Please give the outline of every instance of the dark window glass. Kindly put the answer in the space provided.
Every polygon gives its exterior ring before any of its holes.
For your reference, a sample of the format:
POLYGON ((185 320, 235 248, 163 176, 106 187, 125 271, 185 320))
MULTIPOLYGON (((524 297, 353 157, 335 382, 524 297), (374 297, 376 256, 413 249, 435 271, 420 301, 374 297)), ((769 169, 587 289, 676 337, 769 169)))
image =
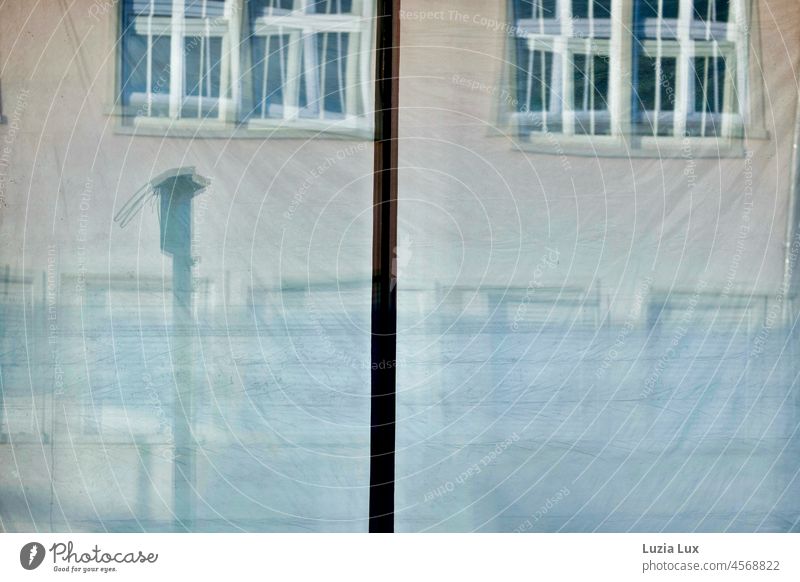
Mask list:
POLYGON ((607 100, 609 76, 609 64, 608 57, 597 55, 590 56, 578 54, 573 57, 573 88, 574 108, 579 111, 604 110, 608 108, 607 100))
MULTIPOLYGON (((125 3, 123 10, 121 49, 121 101, 126 114, 132 116, 148 115, 153 116, 162 116, 168 113, 168 98, 170 90, 170 72, 171 38, 167 35, 146 35, 146 23, 142 15, 150 15, 150 10, 145 2, 125 3), (148 68, 149 70, 149 90, 151 94, 148 98, 148 68)), ((164 13, 165 7, 163 3, 152 4, 153 15, 168 16, 170 12, 164 13)))
POLYGON ((723 113, 723 102, 725 85, 726 63, 722 57, 697 57, 693 59, 695 76, 694 81, 694 108, 696 112, 723 113))
POLYGON ((591 8, 593 18, 602 19, 610 18, 611 10, 611 0, 572 0, 572 16, 575 18, 589 18, 591 8))
POLYGON ((309 12, 324 14, 344 14, 352 12, 352 0, 310 0, 309 12))
POLYGON ((523 60, 518 71, 518 93, 519 110, 535 112, 540 111, 546 111, 550 109, 550 97, 552 88, 551 81, 553 66, 553 56, 551 52, 537 50, 531 51, 527 49, 526 43, 519 43, 522 45, 518 53, 523 60))
POLYGON ((719 22, 728 22, 730 0, 694 0, 693 7, 693 18, 697 20, 719 22))
POLYGON ((249 0, 248 5, 253 15, 265 15, 277 10, 280 11, 287 11, 292 9, 293 4, 293 0, 249 0))
POLYGON ((255 36, 251 37, 252 63, 252 73, 253 107, 248 116, 265 118, 282 116, 284 82, 286 74, 286 56, 288 52, 287 44, 289 40, 289 35, 272 35, 270 36, 255 36))
POLYGON ((555 18, 558 13, 557 0, 513 0, 514 14, 517 19, 548 18, 555 18))

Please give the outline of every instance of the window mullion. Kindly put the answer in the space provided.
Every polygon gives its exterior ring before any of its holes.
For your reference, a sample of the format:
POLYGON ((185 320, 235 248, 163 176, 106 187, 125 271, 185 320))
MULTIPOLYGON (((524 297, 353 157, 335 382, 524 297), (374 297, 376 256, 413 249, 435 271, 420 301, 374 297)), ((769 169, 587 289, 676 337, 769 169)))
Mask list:
POLYGON ((283 98, 284 114, 284 119, 296 119, 299 115, 299 98, 300 78, 302 42, 301 31, 294 28, 288 35, 286 74, 283 80, 284 86, 283 98))
POLYGON ((633 85, 632 86, 633 49, 633 0, 612 0, 610 53, 609 92, 611 127, 611 135, 624 136, 630 133, 631 126, 633 85))
POLYGON ((654 115, 651 124, 653 128, 653 135, 659 135, 660 121, 662 105, 661 100, 661 94, 663 70, 662 66, 663 52, 662 24, 664 19, 664 4, 663 0, 658 0, 658 19, 656 31, 656 47, 654 101, 654 115))
POLYGON ((748 35, 748 28, 745 24, 746 18, 744 0, 731 0, 727 28, 726 39, 733 44, 734 49, 723 53, 726 68, 723 101, 722 132, 724 137, 730 137, 734 135, 735 122, 744 125, 745 121, 745 112, 748 111, 747 102, 748 97, 746 79, 747 64, 749 42, 748 35))
POLYGON ((679 137, 686 135, 687 123, 687 118, 692 109, 691 104, 692 69, 693 45, 691 37, 692 11, 692 0, 680 0, 677 33, 678 33, 679 55, 676 64, 676 86, 677 86, 674 117, 674 136, 679 137))
POLYGON ((737 101, 737 94, 735 81, 738 64, 734 53, 726 52, 722 54, 725 68, 723 94, 723 104, 721 124, 722 137, 731 137, 733 134, 734 122, 736 121, 738 112, 735 105, 737 101))
POLYGON ((169 116, 173 119, 180 119, 184 90, 184 37, 185 23, 184 0, 173 0, 172 5, 170 59, 170 83, 169 106, 169 116))
MULTIPOLYGON (((569 50, 569 40, 573 34, 573 26, 571 4, 570 0, 559 0, 558 6, 561 31, 561 36, 555 48, 553 58, 559 56, 561 83, 555 86, 561 88, 562 132, 567 135, 574 134, 575 115, 574 110, 574 95, 573 84, 574 76, 572 72, 572 54, 569 50)), ((554 61, 553 66, 557 65, 554 61)))
POLYGON ((241 15, 244 9, 244 0, 226 0, 224 14, 227 29, 222 40, 220 75, 219 104, 219 116, 221 120, 230 122, 234 121, 238 110, 240 109, 241 95, 240 71, 241 15))
POLYGON ((749 68, 750 30, 753 24, 749 22, 748 7, 751 3, 747 0, 731 0, 732 8, 728 30, 728 38, 735 41, 735 59, 736 81, 734 87, 739 116, 743 126, 750 121, 749 114, 750 110, 749 77, 748 72, 749 68))
POLYGON ((306 86, 306 106, 313 114, 317 114, 322 106, 321 97, 320 83, 323 73, 325 55, 322 55, 322 62, 318 59, 317 46, 318 39, 316 32, 312 29, 303 29, 302 34, 303 35, 302 44, 303 60, 301 72, 306 86))
POLYGON ((170 83, 169 106, 169 117, 173 119, 180 118, 184 91, 184 39, 185 23, 184 0, 172 0, 172 13, 170 21, 170 83))
POLYGON ((371 83, 365 81, 372 79, 373 52, 369 49, 372 45, 372 32, 374 17, 372 10, 372 3, 355 0, 353 2, 353 13, 362 16, 361 31, 358 36, 361 49, 359 54, 358 63, 358 68, 360 81, 358 84, 361 94, 361 112, 366 115, 372 113, 373 99, 372 93, 373 89, 371 83))
POLYGON ((349 120, 354 119, 358 114, 358 77, 360 66, 360 54, 362 37, 361 33, 350 33, 347 37, 348 41, 347 54, 345 65, 345 81, 344 85, 345 97, 345 117, 349 120))
POLYGON ((147 117, 152 116, 152 111, 153 93, 152 89, 153 85, 153 68, 154 48, 152 24, 153 24, 153 17, 154 5, 151 1, 150 8, 150 12, 147 17, 147 32, 146 67, 146 99, 147 117))

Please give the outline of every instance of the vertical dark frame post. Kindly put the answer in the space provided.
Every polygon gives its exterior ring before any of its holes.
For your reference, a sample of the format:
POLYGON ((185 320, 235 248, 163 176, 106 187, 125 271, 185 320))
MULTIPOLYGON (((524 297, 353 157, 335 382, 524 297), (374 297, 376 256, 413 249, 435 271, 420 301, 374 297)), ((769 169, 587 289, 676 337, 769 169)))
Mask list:
POLYGON ((372 293, 371 386, 371 402, 369 532, 394 532, 394 511, 396 388, 395 364, 396 360, 397 285, 395 265, 395 255, 397 243, 398 141, 399 55, 400 33, 399 22, 400 0, 377 0, 376 32, 375 129, 374 152, 373 263, 372 293))

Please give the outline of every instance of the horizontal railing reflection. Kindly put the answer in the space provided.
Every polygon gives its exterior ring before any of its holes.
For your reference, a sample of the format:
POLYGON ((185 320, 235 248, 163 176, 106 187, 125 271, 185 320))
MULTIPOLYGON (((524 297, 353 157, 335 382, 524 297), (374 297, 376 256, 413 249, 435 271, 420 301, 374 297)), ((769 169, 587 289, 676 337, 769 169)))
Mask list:
MULTIPOLYGON (((687 458, 698 479, 680 474, 707 495, 704 471, 719 460, 726 467, 759 466, 742 474, 716 471, 751 488, 766 475, 770 501, 782 509, 765 527, 780 531, 779 520, 799 509, 781 494, 793 476, 785 451, 797 449, 797 398, 791 396, 797 371, 798 339, 786 310, 769 295, 722 295, 709 289, 665 293, 655 288, 622 299, 613 289, 570 287, 401 289, 397 362, 398 385, 399 459, 421 471, 398 490, 401 529, 516 529, 544 498, 565 486, 571 492, 531 530, 680 527, 698 524, 713 530, 742 498, 730 498, 705 522, 695 499, 679 517, 669 522, 672 499, 651 509, 637 497, 623 502, 611 523, 603 520, 620 499, 614 492, 594 493, 607 480, 617 489, 656 488, 671 477, 659 469, 642 478, 648 463, 656 458, 674 473, 687 458), (510 440, 485 471, 431 504, 425 497, 510 440)), ((171 490, 176 449, 173 354, 191 332, 196 343, 193 359, 194 411, 190 439, 197 458, 198 530, 364 530, 366 516, 359 503, 368 482, 369 388, 369 281, 287 286, 246 285, 220 302, 214 280, 197 280, 192 329, 172 326, 170 280, 64 274, 54 289, 44 273, 15 273, 6 268, 0 285, 2 409, 0 413, 0 461, 13 469, 0 475, 0 516, 8 529, 169 530, 172 526, 171 490)), ((760 506, 734 528, 745 529, 765 516, 760 506)))

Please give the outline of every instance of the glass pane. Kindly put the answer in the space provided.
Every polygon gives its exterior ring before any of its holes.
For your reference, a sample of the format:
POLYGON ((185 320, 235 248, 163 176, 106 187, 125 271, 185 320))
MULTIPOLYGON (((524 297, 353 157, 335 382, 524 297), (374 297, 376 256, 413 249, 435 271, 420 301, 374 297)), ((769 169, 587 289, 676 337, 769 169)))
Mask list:
POLYGON ((728 21, 730 5, 730 0, 694 0, 693 5, 693 18, 700 21, 726 22, 728 21))
POLYGON ((513 101, 516 111, 519 115, 520 128, 522 132, 539 132, 547 130, 548 121, 557 123, 558 119, 548 120, 546 113, 552 106, 554 60, 552 52, 537 50, 530 50, 525 40, 521 39, 517 41, 517 52, 518 64, 514 69, 516 80, 516 91, 517 97, 513 101))
POLYGON ((253 65, 251 71, 252 76, 253 104, 252 110, 244 112, 244 117, 256 116, 261 118, 282 117, 283 113, 283 90, 286 80, 286 59, 288 55, 289 35, 269 35, 267 36, 255 36, 251 39, 252 57, 253 65))
POLYGON ((611 10, 611 0, 572 0, 572 16, 576 18, 588 18, 605 19, 610 18, 611 10))
POLYGON ((660 102, 660 109, 663 111, 674 111, 677 96, 676 73, 676 58, 665 57, 661 59, 660 68, 658 75, 659 80, 660 102))
POLYGON ((656 110, 657 75, 657 71, 658 63, 656 58, 643 56, 638 60, 636 97, 638 101, 639 108, 643 110, 656 110))
MULTIPOLYGON (((798 350, 795 259, 796 223, 786 235, 797 89, 788 67, 773 67, 758 78, 775 98, 768 105, 769 138, 743 141, 685 137, 649 140, 618 136, 577 135, 555 130, 517 134, 514 95, 527 104, 527 79, 539 79, 526 50, 518 50, 509 65, 504 32, 457 25, 448 29, 448 43, 442 43, 438 26, 404 20, 399 193, 398 373, 397 528, 402 531, 796 531, 800 517, 800 445, 797 396, 798 350)), ((664 49, 660 74, 653 60, 629 63, 616 69, 639 93, 622 97, 673 115, 668 89, 676 92, 676 54, 664 49)), ((594 59, 575 58, 576 74, 562 78, 560 65, 544 76, 550 90, 586 103, 598 83, 578 88, 594 59)), ((469 14, 486 14, 486 2, 450 2, 448 7, 469 14)), ((727 103, 705 97, 698 110, 716 114, 727 103)), ((776 23, 761 22, 760 38, 776 38, 776 23)), ((493 14, 500 22, 509 15, 499 4, 493 14)))
POLYGON ((691 135, 711 136, 721 134, 723 130, 722 126, 724 113, 733 114, 738 112, 738 108, 735 103, 736 95, 732 81, 726 73, 728 61, 721 57, 695 57, 692 61, 694 74, 692 86, 693 110, 687 117, 687 132, 691 135))
POLYGON ((221 39, 217 37, 189 37, 184 39, 185 77, 185 92, 187 96, 219 97, 220 81, 221 39))
POLYGON ((222 51, 222 39, 218 37, 185 37, 184 42, 184 93, 186 98, 183 105, 183 116, 218 116, 218 101, 220 97, 220 82, 222 51))
POLYGON ((291 11, 295 0, 249 0, 247 4, 253 14, 264 15, 270 14, 276 11, 291 11))
POLYGON ((668 57, 656 58, 643 56, 638 56, 636 81, 634 97, 638 120, 635 127, 637 132, 645 134, 662 135, 672 135, 674 131, 674 122, 673 113, 677 98, 676 71, 676 59, 668 57))
POLYGON ((309 12, 312 12, 324 14, 344 14, 352 12, 353 4, 353 0, 309 0, 309 12))
POLYGON ((694 69, 694 111, 699 112, 708 112, 719 113, 723 112, 723 100, 725 88, 725 60, 720 57, 697 57, 693 59, 694 69))
POLYGON ((529 19, 556 18, 558 14, 557 5, 557 0, 513 0, 515 14, 518 19, 529 19))
MULTIPOLYGON (((65 35, 51 7, 32 3, 0 12, 4 26, 23 28, 33 21, 42 35, 0 36, 0 51, 14 63, 2 75, 3 110, 19 129, 10 137, 10 124, 0 124, 0 140, 9 144, 7 163, 0 164, 3 214, 0 226, 0 520, 3 531, 366 531, 368 518, 372 208, 372 137, 359 134, 270 135, 238 126, 220 137, 187 113, 205 115, 222 94, 230 47, 224 37, 188 27, 179 61, 170 61, 170 36, 155 36, 152 49, 132 20, 120 46, 93 18, 74 18, 65 35), (112 104, 103 79, 113 79, 116 57, 124 64, 120 98, 134 106, 133 95, 147 92, 148 79, 169 71, 186 85, 182 119, 147 119, 134 131, 109 114, 112 104)), ((170 18, 171 2, 123 2, 125 19, 150 6, 162 18, 170 18)), ((243 63, 239 79, 243 108, 262 78, 243 63)), ((222 13, 222 2, 186 2, 186 12, 215 19, 222 13)), ((330 108, 339 107, 338 72, 331 63, 326 70, 330 108)), ((270 75, 266 95, 282 95, 285 79, 270 75)), ((280 36, 273 36, 270 52, 279 52, 280 36)), ((115 14, 101 21, 117 31, 115 14)), ((329 55, 341 54, 334 39, 329 55)), ((369 79, 363 91, 372 99, 369 79)))
POLYGON ((318 74, 320 87, 321 103, 323 109, 327 115, 336 114, 345 114, 345 87, 347 83, 345 76, 345 69, 347 65, 347 58, 349 35, 342 33, 322 33, 316 36, 319 66, 318 74))
POLYGON ((668 38, 675 39, 678 35, 678 20, 680 0, 636 0, 634 4, 634 16, 636 20, 636 35, 641 38, 668 38))
POLYGON ((164 116, 168 114, 168 104, 170 89, 170 47, 171 39, 168 34, 160 34, 165 31, 163 27, 155 26, 153 21, 130 9, 123 12, 120 52, 121 72, 121 104, 125 112, 132 117, 151 116, 164 116))
POLYGON ((609 58, 601 55, 586 55, 576 54, 573 58, 573 104, 576 115, 576 133, 595 134, 601 134, 610 132, 607 95, 608 91, 609 58))
MULTIPOLYGON (((226 0, 184 0, 184 10, 186 18, 218 18, 223 16, 226 0)), ((156 0, 157 2, 162 0, 156 0)))
MULTIPOLYGON (((337 129, 349 129, 355 125, 366 131, 370 125, 371 97, 368 91, 372 60, 369 51, 372 21, 352 12, 352 3, 333 0, 329 3, 320 3, 308 7, 310 12, 321 11, 325 14, 337 14, 334 27, 328 17, 307 15, 307 26, 301 27, 286 20, 285 15, 271 13, 269 6, 252 5, 249 14, 247 38, 249 65, 253 83, 247 85, 249 101, 240 116, 252 124, 264 120, 294 119, 319 120, 327 122, 322 127, 337 129), (331 28, 341 28, 348 30, 332 32, 331 28)), ((305 127, 319 129, 321 125, 310 125, 305 127)))

